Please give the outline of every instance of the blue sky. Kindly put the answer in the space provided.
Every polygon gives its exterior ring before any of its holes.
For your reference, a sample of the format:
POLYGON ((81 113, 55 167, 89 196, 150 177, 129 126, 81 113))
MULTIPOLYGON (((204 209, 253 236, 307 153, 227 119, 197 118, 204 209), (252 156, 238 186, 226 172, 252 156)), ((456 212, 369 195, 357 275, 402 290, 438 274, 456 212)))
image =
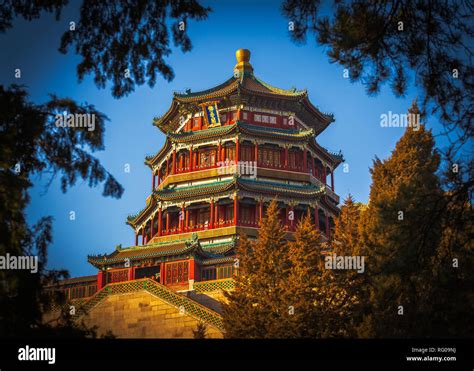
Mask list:
MULTIPOLYGON (((60 21, 47 14, 32 22, 16 20, 13 27, 0 37, 1 84, 19 83, 27 86, 33 101, 38 103, 46 101, 49 93, 70 97, 80 102, 92 103, 110 118, 105 135, 105 150, 95 154, 125 188, 124 196, 118 200, 102 197, 102 188, 89 188, 85 182, 80 182, 65 194, 61 193, 58 178, 46 189, 47 176, 34 178, 35 186, 31 191, 32 201, 28 209, 28 219, 32 224, 44 215, 54 216, 54 240, 49 252, 49 267, 69 269, 71 276, 94 274, 96 270, 86 262, 87 254, 112 252, 117 244, 128 246, 134 243, 133 230, 125 224, 126 217, 143 208, 151 189, 151 174, 144 162, 145 155, 156 153, 163 145, 165 137, 152 123, 153 117, 162 115, 170 105, 173 91, 202 90, 215 86, 231 76, 235 62, 235 51, 239 48, 251 49, 251 62, 257 77, 277 87, 307 89, 312 102, 324 112, 334 113, 336 121, 318 138, 320 144, 332 151, 342 151, 349 166, 349 172, 344 174, 341 167, 335 173, 336 191, 344 198, 350 192, 358 201, 367 202, 370 184, 369 169, 375 156, 386 158, 403 132, 402 128, 380 128, 380 115, 388 112, 405 113, 417 93, 412 87, 404 98, 395 98, 387 85, 376 98, 367 96, 363 85, 344 79, 342 66, 329 63, 325 50, 310 40, 304 45, 296 45, 289 39, 288 22, 280 13, 280 1, 264 1, 257 5, 250 1, 212 1, 203 3, 212 7, 213 11, 207 20, 202 22, 191 22, 187 25, 194 49, 187 54, 175 49, 167 61, 173 67, 176 77, 169 83, 160 78, 153 90, 145 85, 123 99, 113 99, 110 88, 99 90, 88 76, 80 85, 75 71, 80 58, 72 53, 64 55, 57 51, 62 33, 67 29, 70 21, 78 21, 78 1, 64 11, 60 21), (14 79, 15 68, 22 68, 22 79, 14 79), (76 221, 69 220, 70 211, 76 212, 76 221), (125 164, 130 164, 131 173, 124 172, 125 164)), ((428 126, 432 127, 434 120, 428 120, 428 126)))

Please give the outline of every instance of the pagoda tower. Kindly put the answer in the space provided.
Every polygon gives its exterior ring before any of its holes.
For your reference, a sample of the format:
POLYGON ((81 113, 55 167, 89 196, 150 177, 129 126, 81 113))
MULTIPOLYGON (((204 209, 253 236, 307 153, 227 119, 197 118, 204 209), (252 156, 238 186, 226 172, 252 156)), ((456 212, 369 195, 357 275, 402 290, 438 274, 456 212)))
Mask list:
POLYGON ((154 119, 153 124, 166 135, 166 143, 156 154, 145 158, 151 172, 151 189, 144 208, 126 220, 134 232, 134 245, 126 248, 119 246, 110 254, 88 257, 88 261, 98 269, 97 291, 107 284, 149 278, 175 291, 193 290, 194 285, 200 282, 229 279, 235 274, 235 245, 240 233, 244 233, 251 239, 257 238, 259 223, 270 201, 275 198, 279 203, 280 219, 286 230, 288 239, 292 238, 298 220, 309 211, 315 226, 329 239, 334 218, 338 213, 339 198, 334 189, 334 170, 343 160, 342 155, 331 153, 318 144, 317 137, 334 121, 333 116, 320 112, 310 101, 306 90, 285 90, 274 87, 257 78, 250 62, 250 51, 240 48, 236 53, 237 60, 232 77, 216 87, 198 92, 175 93, 170 107, 164 115, 154 119))

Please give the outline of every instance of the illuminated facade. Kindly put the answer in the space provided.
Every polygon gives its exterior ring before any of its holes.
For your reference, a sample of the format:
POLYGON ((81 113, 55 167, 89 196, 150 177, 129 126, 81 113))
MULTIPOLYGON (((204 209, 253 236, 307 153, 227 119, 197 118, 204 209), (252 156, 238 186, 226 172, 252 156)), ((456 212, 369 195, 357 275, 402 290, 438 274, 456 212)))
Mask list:
POLYGON ((154 119, 154 125, 166 135, 165 145, 154 155, 147 157, 145 162, 151 170, 151 190, 144 209, 126 219, 136 235, 134 246, 125 248, 119 247, 109 254, 88 257, 88 261, 98 269, 97 278, 89 277, 83 293, 79 292, 80 280, 76 283, 74 295, 87 297, 94 293, 93 285, 99 291, 109 284, 147 278, 176 292, 192 291, 204 282, 228 280, 237 273, 234 266, 236 241, 240 232, 256 239, 260 221, 269 202, 276 197, 280 207, 280 218, 290 240, 299 219, 309 211, 315 226, 330 238, 333 219, 338 213, 339 198, 334 190, 334 170, 343 161, 342 154, 332 154, 318 144, 317 138, 333 121, 333 117, 321 112, 310 102, 306 91, 278 89, 267 84, 255 77, 248 50, 241 49, 236 52, 237 62, 232 77, 219 86, 200 92, 175 93, 169 110, 161 117, 154 119))

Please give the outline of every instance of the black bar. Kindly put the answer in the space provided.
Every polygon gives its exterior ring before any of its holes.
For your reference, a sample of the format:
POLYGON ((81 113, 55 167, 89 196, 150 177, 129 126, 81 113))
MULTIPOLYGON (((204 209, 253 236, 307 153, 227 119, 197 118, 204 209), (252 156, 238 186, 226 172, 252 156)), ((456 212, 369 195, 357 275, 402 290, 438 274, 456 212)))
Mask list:
POLYGON ((311 360, 315 364, 334 365, 358 363, 371 364, 392 364, 414 369, 429 368, 457 369, 461 365, 469 365, 471 370, 474 366, 474 339, 396 339, 374 340, 342 339, 298 340, 222 340, 218 339, 200 340, 188 340, 178 339, 174 340, 114 339, 58 339, 18 338, 8 339, 2 338, 0 342, 0 371, 15 370, 21 367, 36 369, 63 369, 75 366, 108 365, 106 366, 145 365, 156 366, 164 362, 198 362, 202 367, 208 362, 215 365, 215 361, 231 364, 241 360, 263 360, 276 363, 282 360, 303 361, 311 360), (44 361, 18 361, 19 349, 27 345, 31 348, 55 348, 55 364, 51 365, 44 361), (406 357, 456 357, 456 361, 407 361, 406 357), (422 355, 412 349, 431 349, 422 355), (448 348, 455 348, 455 353, 445 350, 448 348))

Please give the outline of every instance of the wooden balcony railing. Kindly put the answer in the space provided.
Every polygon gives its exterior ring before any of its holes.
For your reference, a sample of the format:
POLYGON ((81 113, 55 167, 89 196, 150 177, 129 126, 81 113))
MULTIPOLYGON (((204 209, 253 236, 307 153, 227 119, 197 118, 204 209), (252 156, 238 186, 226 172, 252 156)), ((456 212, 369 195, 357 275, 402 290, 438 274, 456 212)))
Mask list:
MULTIPOLYGON (((169 228, 168 230, 164 229, 161 232, 161 236, 165 236, 183 233, 186 233, 207 230, 211 229, 211 228, 209 223, 203 223, 201 224, 197 224, 192 226, 184 227, 182 231, 180 227, 169 228)), ((216 221, 213 229, 226 227, 234 225, 234 220, 233 219, 229 220, 223 220, 218 222, 216 221)), ((156 233, 153 237, 157 237, 156 233)))
POLYGON ((181 168, 177 168, 176 171, 177 174, 184 173, 186 173, 190 171, 190 168, 188 167, 183 167, 181 168))
POLYGON ((239 226, 252 227, 258 227, 258 222, 253 220, 239 220, 238 223, 239 226))
POLYGON ((200 164, 202 165, 197 165, 194 167, 194 171, 196 171, 208 169, 216 168, 219 166, 216 164, 200 164))
MULTIPOLYGON (((258 162, 257 167, 269 169, 281 170, 288 171, 304 173, 310 173, 312 172, 308 169, 305 171, 302 166, 286 166, 283 164, 275 164, 267 162, 258 162)), ((206 164, 202 165, 196 165, 192 171, 190 167, 177 167, 175 174, 183 174, 188 173, 205 170, 213 169, 221 167, 216 164, 209 165, 206 164)), ((160 180, 161 184, 169 175, 173 175, 170 173, 168 174, 163 174, 160 180)), ((247 160, 244 162, 248 161, 252 162, 254 160, 247 160)))

